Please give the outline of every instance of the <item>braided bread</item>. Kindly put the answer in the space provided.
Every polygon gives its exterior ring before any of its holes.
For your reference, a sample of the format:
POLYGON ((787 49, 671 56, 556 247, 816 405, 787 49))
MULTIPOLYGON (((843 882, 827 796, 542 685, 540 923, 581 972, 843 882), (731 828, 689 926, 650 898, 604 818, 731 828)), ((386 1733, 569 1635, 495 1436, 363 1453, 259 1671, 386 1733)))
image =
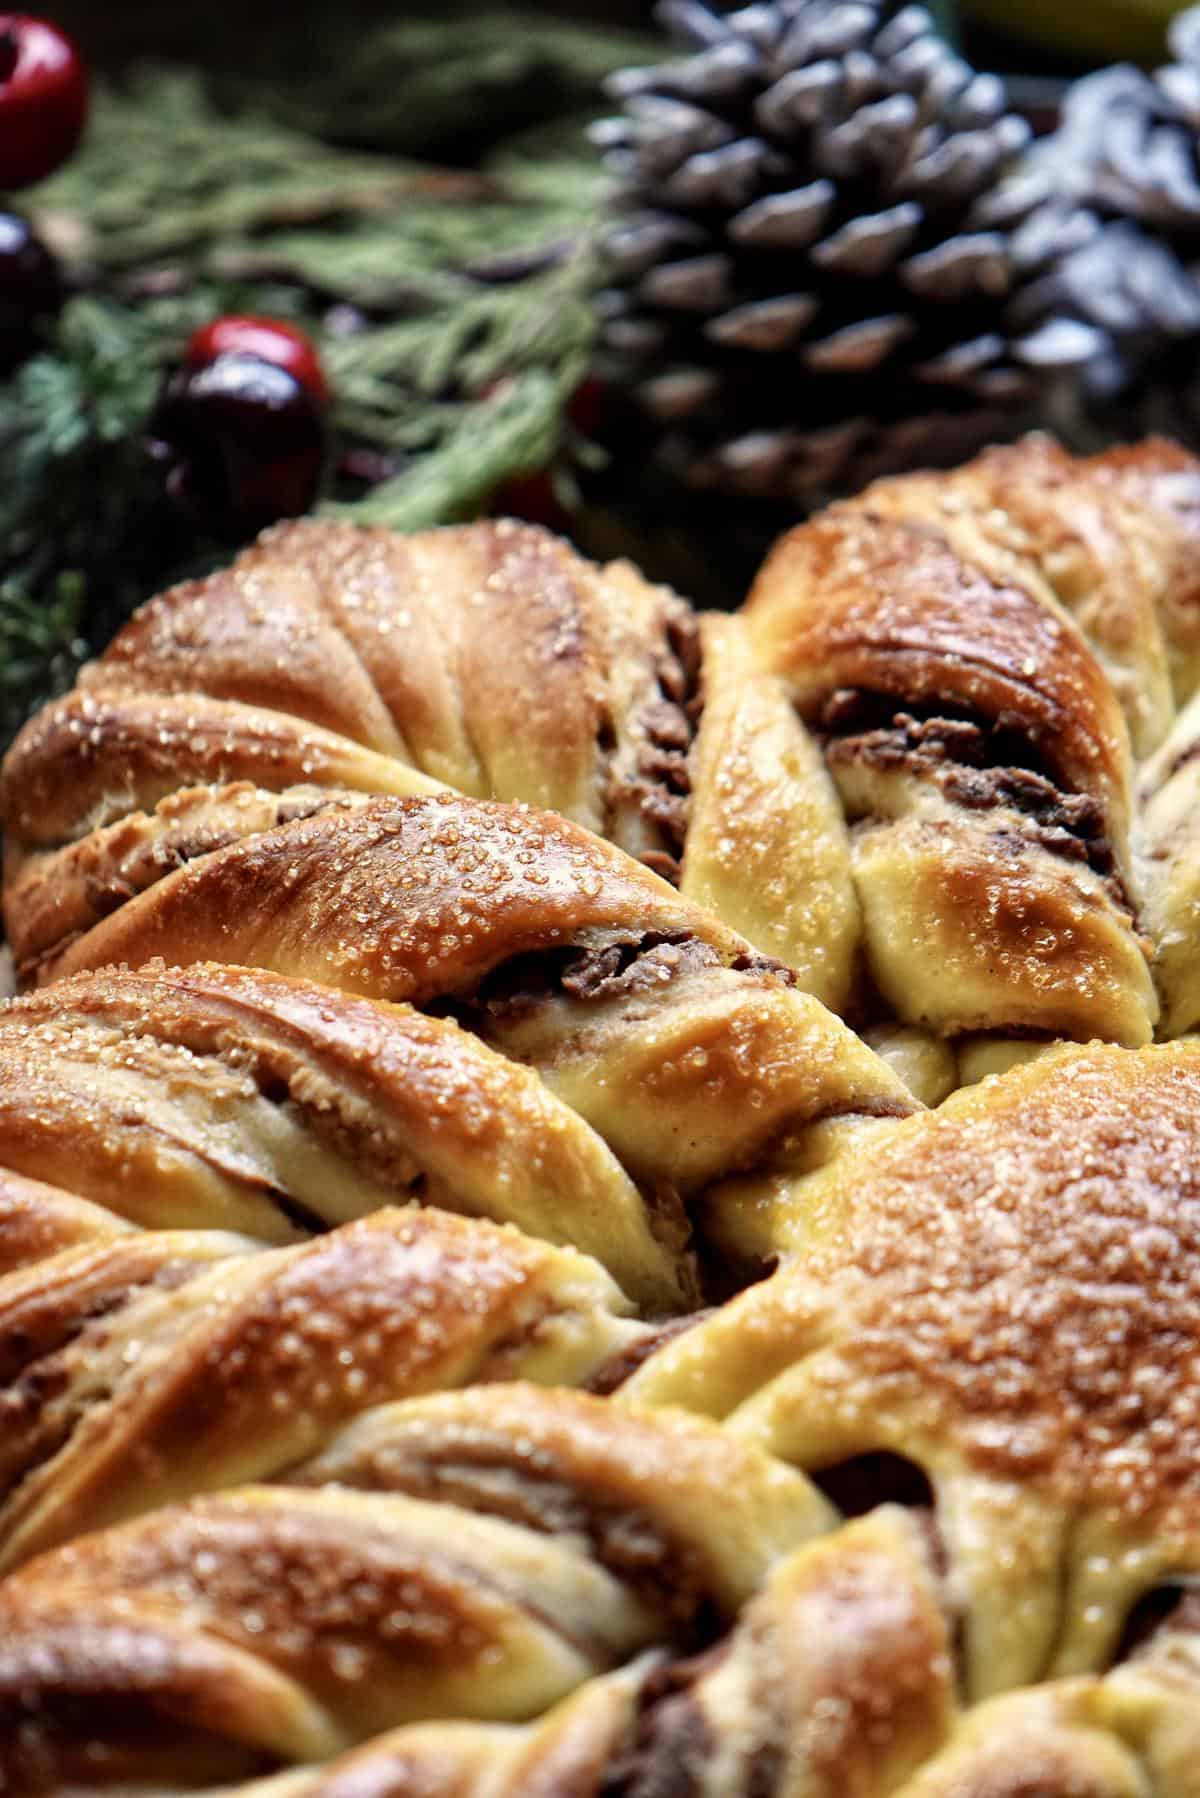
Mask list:
MULTIPOLYGON (((1200 1615, 1141 1600, 1196 1570, 1193 1415, 1200 1405, 1192 1267, 1200 1051, 1182 1044, 1145 1049, 1057 1047, 924 1115, 859 1123, 810 1171, 727 1181, 700 1202, 728 1256, 754 1258, 769 1238, 785 1267, 707 1317, 643 1325, 596 1262, 492 1222, 437 1209, 383 1210, 288 1247, 217 1229, 155 1230, 20 1174, 0 1184, 0 1379, 0 1791, 17 1795, 228 1790, 251 1794, 577 1794, 909 1798, 1031 1790, 1057 1798, 1155 1792, 1188 1798, 1200 1743, 1200 1615)), ((282 988, 299 1016, 313 989, 275 976, 204 969, 74 978, 9 1011, 36 1040, 56 989, 64 994, 63 1065, 77 1020, 127 1027, 131 1066, 142 1069, 144 1042, 242 1045, 252 1041, 236 995, 261 1033, 246 1067, 285 1066, 282 988)), ((147 1126, 134 1105, 104 1126, 137 1142, 147 1126)), ((201 1072, 193 1089, 220 1114, 221 1089, 201 1072)))
MULTIPOLYGON (((695 1277, 682 1222, 670 1216, 665 1194, 656 1214, 604 1145, 531 1071, 495 1053, 452 1021, 345 995, 304 981, 228 967, 202 965, 183 971, 157 967, 69 979, 0 1013, 0 1163, 20 1174, 49 1177, 143 1227, 227 1228, 269 1243, 285 1243, 384 1206, 413 1200, 514 1224, 552 1242, 573 1244, 599 1256, 628 1291, 650 1310, 676 1310, 695 1296, 695 1277)), ((0 1242, 13 1232, 7 1199, 0 1194, 0 1242)))
POLYGON ((1196 1637, 1165 1631, 1148 1654, 1102 1678, 1075 1679, 993 1700, 964 1715, 955 1713, 944 1590, 921 1537, 901 1512, 883 1506, 872 1517, 791 1556, 776 1570, 719 1649, 691 1661, 592 1680, 536 1724, 519 1729, 447 1724, 404 1727, 319 1769, 239 1788, 247 1798, 421 1798, 432 1792, 461 1798, 600 1797, 726 1798, 736 1792, 772 1798, 1142 1798, 1192 1798, 1200 1749, 1200 1682, 1174 1655, 1195 1655, 1196 1637))
POLYGON ((318 814, 354 842, 353 816, 371 796, 430 797, 438 788, 556 811, 635 856, 796 975, 801 987, 875 1035, 931 1101, 978 1072, 975 1038, 1099 1037, 1134 1045, 1200 1022, 1192 855, 1178 822, 1190 814, 1198 715, 1189 706, 1200 672, 1200 464, 1160 442, 1079 461, 1033 438, 948 474, 885 481, 787 535, 768 560, 739 616, 696 618, 684 601, 620 563, 599 569, 537 529, 493 521, 407 537, 305 520, 271 530, 230 569, 170 591, 140 612, 68 695, 31 722, 8 756, 3 786, 9 936, 25 981, 105 961, 125 940, 116 919, 189 866, 318 814))
POLYGON ((1200 1019, 1191 822, 1200 679, 1200 468, 1164 445, 1078 462, 1035 440, 948 474, 884 482, 784 538, 738 616, 703 618, 622 564, 599 570, 539 531, 491 523, 408 537, 307 521, 271 531, 231 569, 155 600, 15 744, 4 769, 8 926, 27 995, 0 1009, 0 1795, 17 1798, 1109 1798, 1197 1798, 1200 1761, 1200 1566, 1199 1047, 1181 1037, 1200 1019))
POLYGON ((146 1223, 207 1221, 283 1241, 297 1218, 331 1222, 386 1201, 422 1194, 453 1209, 498 1217, 598 1254, 636 1298, 662 1311, 695 1299, 697 1279, 685 1200, 721 1174, 818 1158, 840 1122, 911 1112, 914 1102, 900 1079, 830 1013, 736 935, 601 841, 556 817, 449 797, 369 803, 349 817, 319 815, 214 853, 155 886, 84 939, 105 956, 143 970, 59 982, 0 1017, 0 1070, 10 1071, 8 1104, 0 1094, 0 1161, 25 1174, 73 1177, 85 1195, 146 1223), (164 948, 181 964, 218 953, 292 978, 215 967, 171 974, 154 960, 164 948), (147 1125, 141 1138, 110 1128, 132 1106, 147 1125), (416 1011, 414 1005, 454 1011, 473 1028, 416 1011), (155 1179, 127 1195, 139 1167, 155 1179))
POLYGON ((806 1480, 701 1420, 619 1413, 603 1399, 518 1386, 384 1408, 281 1486, 243 1487, 226 1497, 197 1500, 44 1555, 0 1585, 0 1740, 15 1740, 18 1774, 69 1783, 86 1763, 86 1740, 97 1732, 127 1781, 177 1776, 184 1743, 209 1778, 243 1776, 271 1762, 325 1758, 393 1723, 427 1716, 519 1719, 535 1715, 585 1680, 660 1640, 686 1646, 749 1598, 780 1557, 827 1525, 830 1510, 806 1480), (728 1527, 710 1529, 717 1502, 728 1527))
POLYGON ((1200 1739, 1200 1684, 1189 1617, 1169 1618, 1112 1674, 1065 1680, 963 1710, 955 1693, 955 1597, 928 1522, 892 1504, 829 1531, 830 1511, 802 1477, 703 1420, 518 1385, 398 1403, 363 1418, 285 1483, 192 1502, 39 1557, 0 1585, 0 1775, 15 1792, 236 1789, 241 1798, 443 1794, 721 1798, 737 1793, 796 1798, 976 1797, 1133 1798, 1149 1790, 1189 1798, 1200 1739), (283 1764, 298 1772, 260 1785, 253 1777, 283 1764))

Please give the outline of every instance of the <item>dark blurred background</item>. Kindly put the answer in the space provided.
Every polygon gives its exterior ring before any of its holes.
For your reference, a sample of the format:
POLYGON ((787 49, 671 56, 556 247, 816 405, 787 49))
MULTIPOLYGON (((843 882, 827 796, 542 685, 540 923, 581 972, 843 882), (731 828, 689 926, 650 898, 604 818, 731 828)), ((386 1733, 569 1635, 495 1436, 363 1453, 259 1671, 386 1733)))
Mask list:
MULTIPOLYGON (((74 32, 94 62, 115 66, 146 55, 177 57, 225 70, 303 66, 328 33, 350 33, 367 22, 445 15, 447 6, 427 7, 396 0, 165 0, 56 0, 52 14, 74 32)), ((1174 9, 1170 0, 972 0, 957 8, 949 1, 964 48, 977 65, 1033 74, 1073 74, 1096 63, 1125 57, 1153 63, 1161 54, 1166 21, 1174 9)), ((524 9, 620 26, 651 28, 652 0, 524 0, 524 9)))
MULTIPOLYGON (((330 31, 352 32, 357 24, 422 17, 445 17, 448 7, 415 5, 396 0, 165 0, 64 0, 54 0, 45 9, 70 30, 93 60, 116 64, 148 54, 196 59, 215 67, 258 66, 305 57, 306 46, 330 31)), ((648 0, 523 0, 522 9, 619 25, 650 27, 652 7, 648 0)), ((460 5, 462 11, 485 9, 460 5)))

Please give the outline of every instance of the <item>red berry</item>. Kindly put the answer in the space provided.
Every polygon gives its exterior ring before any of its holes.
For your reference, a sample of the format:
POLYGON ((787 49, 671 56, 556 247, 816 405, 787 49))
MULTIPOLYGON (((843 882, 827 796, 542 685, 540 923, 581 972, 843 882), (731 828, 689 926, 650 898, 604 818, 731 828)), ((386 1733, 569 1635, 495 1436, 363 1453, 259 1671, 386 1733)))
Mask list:
POLYGON ((325 414, 311 393, 287 370, 256 356, 227 351, 200 367, 176 369, 167 376, 149 425, 148 452, 161 468, 168 496, 206 531, 233 541, 242 541, 277 519, 309 510, 319 490, 326 450, 325 414))
POLYGON ((329 402, 329 389, 318 352, 306 333, 293 324, 272 318, 243 315, 225 315, 194 331, 187 344, 184 361, 189 369, 202 368, 224 354, 251 356, 285 369, 321 407, 329 402))
POLYGON ((31 185, 53 172, 74 150, 82 134, 88 107, 87 77, 81 57, 71 40, 55 25, 22 13, 0 13, 0 188, 11 189, 31 185))

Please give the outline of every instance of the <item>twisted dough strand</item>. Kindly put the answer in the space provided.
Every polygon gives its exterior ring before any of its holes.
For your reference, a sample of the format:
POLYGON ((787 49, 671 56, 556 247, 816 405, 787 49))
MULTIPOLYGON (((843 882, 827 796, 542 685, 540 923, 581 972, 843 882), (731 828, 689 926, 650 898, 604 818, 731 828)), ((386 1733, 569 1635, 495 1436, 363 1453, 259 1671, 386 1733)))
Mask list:
POLYGON ((1190 1798, 1200 1732, 1194 1635, 1186 1618, 1159 1629, 1137 1656, 1106 1676, 1066 1680, 962 1710, 954 1686, 955 1595, 928 1520, 890 1505, 825 1534, 830 1519, 803 1480, 709 1423, 516 1386, 412 1401, 364 1416, 300 1480, 348 1473, 352 1487, 251 1488, 168 1511, 42 1557, 0 1585, 0 1775, 26 1795, 136 1788, 189 1793, 216 1783, 244 1798, 568 1798, 722 1798, 748 1792, 771 1798, 1020 1798, 1034 1780, 1040 1798, 1141 1798, 1151 1783, 1166 1798, 1190 1798), (709 1527, 715 1502, 728 1507, 729 1536, 709 1527), (297 1770, 260 1784, 252 1776, 280 1766, 297 1770))
POLYGON ((515 1376, 572 1384, 585 1380, 646 1333, 627 1318, 628 1304, 595 1262, 506 1230, 440 1213, 383 1211, 300 1246, 265 1251, 243 1238, 217 1231, 134 1232, 55 1255, 0 1283, 0 1570, 79 1533, 189 1495, 274 1476, 326 1442, 342 1420, 387 1398, 515 1376))
POLYGON ((790 971, 757 955, 745 940, 609 845, 556 815, 444 796, 368 803, 346 815, 323 814, 274 829, 182 868, 124 906, 63 955, 60 974, 113 961, 140 967, 160 956, 181 964, 217 958, 263 967, 371 997, 454 1010, 492 1046, 529 1065, 600 1133, 644 1190, 693 1192, 719 1174, 804 1152, 806 1132, 837 1117, 904 1115, 914 1104, 903 1083, 819 1002, 798 990, 790 971))
MULTIPOLYGON (((1052 1034, 1135 1043, 1187 1030, 1199 1017, 1192 848, 1178 842, 1181 807, 1190 815, 1194 768, 1170 800, 1158 795, 1189 759, 1196 724, 1181 721, 1200 675, 1200 468, 1181 451, 1157 442, 1078 461, 1035 438, 948 473, 886 481, 790 533, 772 553, 739 617, 697 619, 683 601, 622 563, 599 569, 538 529, 491 521, 407 537, 308 520, 274 529, 228 569, 160 596, 135 617, 69 695, 27 726, 5 763, 7 928, 24 978, 45 977, 178 867, 316 812, 352 812, 371 796, 456 792, 556 810, 639 858, 797 973, 801 986, 862 1025, 964 1040, 961 1058, 904 1052, 932 1098, 974 1072, 972 1037, 1052 1034), (1134 759, 1161 758, 1168 737, 1176 749, 1135 788, 1134 759)), ((75 966, 104 959, 85 945, 75 966)))
MULTIPOLYGON (((155 966, 75 978, 0 1011, 0 1163, 27 1175, 42 1174, 145 1227, 221 1227, 277 1244, 407 1199, 518 1225, 534 1235, 597 1254, 632 1295, 652 1311, 677 1310, 695 1294, 695 1276, 686 1243, 660 1237, 658 1219, 601 1141, 533 1073, 494 1053, 453 1023, 277 975, 203 964, 182 972, 155 966)), ((0 1198, 0 1255, 16 1225, 0 1198)))
POLYGON ((895 1453, 921 1468, 931 1483, 952 1565, 968 1604, 964 1627, 969 1691, 979 1695, 1046 1677, 1098 1670, 1114 1652, 1131 1609, 1148 1589, 1200 1568, 1200 1190, 1195 1149, 1200 1102, 1200 1047, 1190 1042, 1131 1052, 1105 1045, 1051 1048, 1037 1060, 857 1144, 810 1177, 774 1187, 774 1206, 753 1191, 718 1196, 722 1224, 749 1253, 759 1231, 797 1258, 649 1357, 616 1400, 689 1405, 808 1469, 895 1453))
POLYGON ((686 1645, 714 1614, 730 1618, 789 1551, 828 1524, 830 1511, 804 1479, 699 1419, 620 1413, 602 1399, 520 1387, 497 1391, 494 1413, 469 1398, 460 1417, 446 1401, 393 1408, 374 1429, 374 1460, 363 1454, 361 1431, 343 1458, 363 1488, 250 1487, 162 1512, 42 1556, 0 1584, 0 1768, 37 1789, 78 1778, 94 1735, 106 1746, 100 1782, 176 1774, 180 1741, 195 1747, 202 1777, 240 1778, 270 1765, 322 1758, 410 1717, 532 1717, 587 1679, 661 1639, 686 1645), (729 1512, 730 1532, 710 1529, 715 1503, 729 1512))

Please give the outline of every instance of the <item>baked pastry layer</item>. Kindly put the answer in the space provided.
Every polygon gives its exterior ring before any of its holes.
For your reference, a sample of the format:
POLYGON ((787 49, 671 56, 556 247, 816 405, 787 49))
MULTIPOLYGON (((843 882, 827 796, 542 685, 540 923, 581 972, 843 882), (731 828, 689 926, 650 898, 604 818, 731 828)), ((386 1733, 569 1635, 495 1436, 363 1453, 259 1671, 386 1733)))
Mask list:
POLYGON ((1200 1410, 1200 1083, 1190 849, 1196 718, 1195 464, 1161 445, 1078 463, 1034 441, 947 475, 885 483, 788 536, 738 616, 704 619, 624 566, 600 571, 538 531, 491 524, 406 539, 307 522, 270 533, 232 569, 155 601, 14 748, 5 771, 9 922, 29 993, 0 1011, 0 1794, 47 1798, 1197 1798, 1200 1761, 1200 1410))
POLYGON ((801 987, 885 1042, 913 1031, 948 1050, 898 1058, 932 1100, 973 1074, 975 1041, 1103 1038, 1129 1045, 1184 1033, 1200 1020, 1190 836, 1194 691, 1200 666, 1200 464, 1160 441, 1079 461, 1037 437, 948 473, 888 480, 790 532, 772 552, 740 614, 704 617, 624 563, 599 568, 537 528, 493 521, 405 536, 309 520, 275 527, 229 569, 170 591, 143 608, 69 694, 32 721, 9 754, 3 785, 7 927, 24 981, 104 960, 112 919, 183 868, 312 816, 352 817, 371 796, 423 797, 440 789, 554 811, 611 841, 795 973, 801 987))

